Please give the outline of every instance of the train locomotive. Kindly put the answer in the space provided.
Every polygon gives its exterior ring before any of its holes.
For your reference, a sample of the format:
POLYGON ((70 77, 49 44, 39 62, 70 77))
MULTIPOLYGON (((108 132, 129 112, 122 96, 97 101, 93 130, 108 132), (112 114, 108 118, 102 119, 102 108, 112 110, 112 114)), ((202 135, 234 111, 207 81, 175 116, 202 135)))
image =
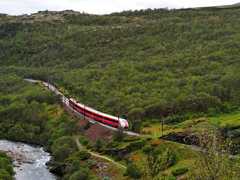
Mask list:
POLYGON ((129 127, 128 121, 125 119, 109 115, 98 111, 87 106, 76 101, 75 99, 71 98, 70 98, 68 103, 70 107, 89 120, 93 120, 101 123, 115 128, 119 128, 120 127, 126 129, 129 127))

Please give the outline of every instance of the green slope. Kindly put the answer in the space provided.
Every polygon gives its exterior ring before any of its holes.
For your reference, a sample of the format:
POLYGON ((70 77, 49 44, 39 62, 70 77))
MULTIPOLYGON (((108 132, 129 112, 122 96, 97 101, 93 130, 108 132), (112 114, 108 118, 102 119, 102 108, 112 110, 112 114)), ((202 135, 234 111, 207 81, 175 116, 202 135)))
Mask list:
MULTIPOLYGON (((133 176, 139 175, 134 164, 142 171, 151 171, 147 159, 151 150, 156 159, 161 162, 160 177, 169 176, 169 179, 174 179, 173 174, 183 173, 186 177, 194 171, 201 171, 198 158, 199 153, 194 148, 176 143, 159 140, 161 126, 159 122, 164 118, 164 134, 184 132, 198 133, 204 130, 208 132, 216 127, 228 137, 232 138, 233 144, 239 144, 240 64, 239 42, 240 38, 240 8, 235 8, 210 8, 175 10, 150 10, 116 13, 105 16, 89 15, 71 11, 57 12, 41 12, 28 16, 14 16, 0 15, 0 109, 1 137, 17 140, 33 142, 48 145, 57 162, 54 166, 61 167, 67 165, 64 169, 66 179, 79 175, 82 168, 79 164, 85 165, 74 152, 76 148, 72 141, 71 136, 79 133, 74 122, 63 113, 63 109, 56 105, 56 100, 47 92, 36 86, 32 86, 21 80, 25 76, 49 81, 54 83, 66 93, 97 109, 117 115, 127 115, 133 130, 145 132, 149 134, 138 139, 133 140, 126 138, 121 141, 115 140, 103 143, 101 153, 109 155, 109 150, 126 152, 124 146, 129 150, 126 156, 119 154, 111 155, 127 164, 128 173, 135 172, 135 174, 126 174, 133 176)), ((222 166, 233 173, 236 172, 228 166, 228 162, 222 166)), ((92 168, 93 162, 87 160, 87 167, 92 168)), ((148 179, 149 174, 142 174, 142 179, 148 179)), ((239 152, 239 146, 235 146, 233 152, 239 152)), ((118 172, 121 177, 123 172, 118 172)))
POLYGON ((87 104, 103 111, 120 115, 125 114, 134 120, 141 110, 144 119, 157 119, 171 115, 174 121, 179 121, 193 114, 226 112, 236 108, 239 104, 240 76, 239 72, 240 60, 239 42, 240 38, 239 8, 227 9, 204 8, 199 10, 194 9, 180 10, 150 10, 118 13, 105 16, 88 15, 70 11, 58 12, 40 12, 31 16, 10 17, 2 15, 0 23, 0 63, 2 73, 11 72, 16 72, 20 75, 29 76, 53 81, 63 88, 70 94, 87 104))

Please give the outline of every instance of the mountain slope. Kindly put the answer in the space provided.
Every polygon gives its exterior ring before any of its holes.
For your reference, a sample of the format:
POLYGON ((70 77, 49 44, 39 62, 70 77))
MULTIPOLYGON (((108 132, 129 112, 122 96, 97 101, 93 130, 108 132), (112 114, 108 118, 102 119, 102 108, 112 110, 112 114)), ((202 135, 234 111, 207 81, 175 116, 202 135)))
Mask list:
POLYGON ((20 75, 29 76, 52 81, 62 87, 68 93, 75 96, 84 103, 106 112, 122 115, 134 116, 136 111, 146 119, 158 119, 162 117, 172 116, 172 121, 180 121, 193 114, 226 112, 230 111, 239 105, 239 80, 240 53, 239 48, 240 30, 240 12, 238 8, 230 9, 217 9, 205 8, 198 10, 194 9, 178 10, 151 10, 117 13, 105 16, 88 15, 70 11, 58 12, 41 12, 28 16, 13 17, 4 15, 0 16, 0 63, 2 73, 11 72, 16 72, 20 75))

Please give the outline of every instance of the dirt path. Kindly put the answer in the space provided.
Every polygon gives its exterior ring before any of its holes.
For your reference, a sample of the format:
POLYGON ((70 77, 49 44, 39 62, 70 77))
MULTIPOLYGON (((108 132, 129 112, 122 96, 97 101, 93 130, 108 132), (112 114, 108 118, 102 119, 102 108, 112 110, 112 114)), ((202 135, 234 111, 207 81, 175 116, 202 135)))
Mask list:
POLYGON ((91 151, 87 149, 83 146, 82 145, 79 141, 78 137, 74 137, 76 144, 79 150, 84 150, 88 151, 88 154, 89 152, 92 156, 103 159, 112 163, 121 168, 126 169, 126 166, 123 165, 117 162, 106 156, 102 155, 99 154, 91 151))

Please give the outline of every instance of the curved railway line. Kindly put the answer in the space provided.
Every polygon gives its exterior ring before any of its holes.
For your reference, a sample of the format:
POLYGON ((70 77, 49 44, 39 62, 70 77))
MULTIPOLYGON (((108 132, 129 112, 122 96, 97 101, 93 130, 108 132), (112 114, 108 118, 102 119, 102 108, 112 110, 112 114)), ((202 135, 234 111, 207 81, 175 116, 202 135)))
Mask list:
MULTIPOLYGON (((79 117, 83 117, 83 115, 76 111, 72 108, 70 107, 68 103, 69 99, 62 94, 56 87, 51 84, 40 80, 28 79, 23 79, 25 80, 32 83, 40 83, 42 84, 57 95, 60 95, 62 98, 62 103, 79 117)), ((205 152, 205 150, 198 146, 194 145, 189 145, 182 143, 179 144, 181 144, 193 150, 193 151, 200 152, 205 152)), ((112 127, 106 125, 88 118, 89 122, 93 123, 97 123, 104 127, 105 127, 113 131, 119 131, 119 129, 112 127)), ((123 130, 123 133, 130 136, 144 136, 142 135, 131 131, 123 130)), ((95 155, 100 157, 100 158, 104 157, 105 160, 112 161, 112 160, 106 157, 102 156, 98 154, 94 154, 94 153, 91 155, 95 155)), ((233 159, 238 158, 238 156, 232 155, 229 154, 229 157, 233 159)), ((80 143, 76 141, 78 148, 80 148, 80 143)), ((123 169, 124 167, 124 166, 120 164, 118 164, 118 166, 122 166, 123 169)), ((176 141, 169 140, 165 140, 167 141, 176 142, 176 141)), ((177 142, 178 143, 180 142, 177 142)))
MULTIPOLYGON (((61 100, 61 101, 64 105, 78 116, 81 117, 85 116, 84 115, 78 112, 72 108, 69 104, 69 99, 71 98, 68 98, 62 93, 53 85, 47 82, 39 80, 32 79, 26 78, 25 81, 36 84, 39 83, 41 84, 57 95, 60 96, 61 100)), ((96 121, 93 119, 84 117, 90 122, 93 123, 97 123, 104 127, 109 129, 113 131, 119 131, 119 129, 117 128, 112 127, 96 121)), ((136 133, 131 131, 123 130, 123 133, 130 136, 140 136, 140 134, 136 133)))

